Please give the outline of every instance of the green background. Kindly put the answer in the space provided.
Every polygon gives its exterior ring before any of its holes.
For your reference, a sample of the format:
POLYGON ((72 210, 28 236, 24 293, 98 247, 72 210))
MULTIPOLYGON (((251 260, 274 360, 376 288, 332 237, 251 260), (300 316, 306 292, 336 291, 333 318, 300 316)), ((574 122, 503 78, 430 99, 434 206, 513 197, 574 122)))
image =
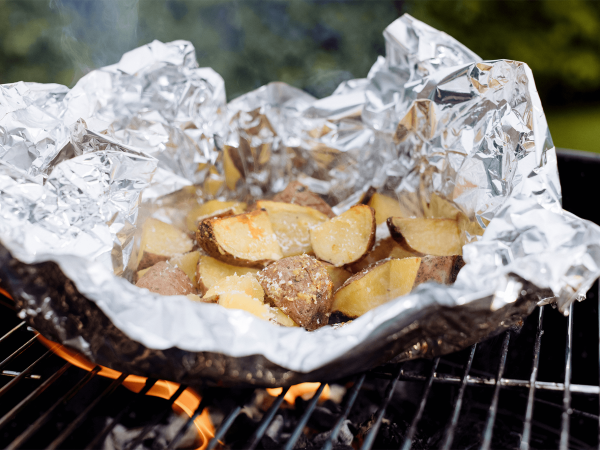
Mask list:
POLYGON ((86 72, 100 66, 115 63, 125 51, 156 39, 163 41, 186 39, 195 44, 199 65, 212 67, 224 77, 229 100, 273 80, 281 80, 321 97, 330 94, 341 81, 365 76, 378 55, 385 54, 382 30, 404 12, 452 35, 485 59, 507 58, 526 62, 532 68, 556 146, 600 152, 600 1, 563 0, 541 1, 520 0, 510 1, 483 0, 477 1, 396 1, 382 0, 360 1, 293 1, 128 0, 0 0, 0 83, 19 81, 55 82, 71 86, 86 72))

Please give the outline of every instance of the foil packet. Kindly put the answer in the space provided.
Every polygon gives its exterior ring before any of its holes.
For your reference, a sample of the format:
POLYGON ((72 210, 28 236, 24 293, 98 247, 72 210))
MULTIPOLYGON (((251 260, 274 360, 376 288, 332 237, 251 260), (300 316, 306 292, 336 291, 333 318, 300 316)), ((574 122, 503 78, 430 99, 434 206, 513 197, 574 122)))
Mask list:
POLYGON ((199 68, 190 42, 152 43, 124 54, 119 63, 88 73, 72 88, 21 82, 0 86, 0 282, 14 297, 20 315, 45 336, 82 353, 92 361, 120 371, 194 384, 279 386, 317 380, 331 380, 387 362, 440 355, 458 350, 518 324, 540 303, 554 303, 565 314, 574 300, 581 300, 600 272, 600 227, 562 210, 555 151, 530 69, 524 63, 506 60, 484 61, 459 42, 405 14, 385 29, 386 57, 377 60, 366 78, 343 82, 330 97, 319 99, 283 83, 271 83, 226 104, 223 79, 210 68, 199 68), (338 214, 355 204, 370 189, 395 197, 408 216, 442 217, 448 208, 459 215, 466 263, 452 287, 429 283, 346 324, 324 327, 313 332, 273 325, 242 311, 193 302, 182 296, 162 297, 129 283, 135 266, 140 226, 149 215, 179 225, 187 209, 206 199, 250 200, 274 195, 296 179, 324 197, 338 214))

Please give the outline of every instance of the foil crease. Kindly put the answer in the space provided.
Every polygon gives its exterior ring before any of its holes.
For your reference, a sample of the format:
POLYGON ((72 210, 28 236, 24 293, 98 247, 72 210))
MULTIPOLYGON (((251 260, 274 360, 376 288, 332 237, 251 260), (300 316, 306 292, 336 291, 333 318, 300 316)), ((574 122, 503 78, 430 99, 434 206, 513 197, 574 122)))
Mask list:
POLYGON ((47 337, 76 349, 93 361, 129 373, 154 376, 192 384, 211 383, 273 386, 338 378, 388 361, 435 356, 458 350, 518 324, 540 303, 555 303, 565 314, 573 301, 580 300, 600 273, 600 227, 562 210, 556 154, 530 69, 524 63, 505 60, 484 61, 452 38, 405 14, 385 29, 386 57, 379 57, 366 78, 343 82, 328 98, 318 99, 283 83, 271 83, 226 104, 223 79, 209 68, 198 68, 190 42, 154 42, 125 54, 119 63, 87 74, 70 90, 62 86, 21 83, 0 86, 0 279, 14 296, 21 315, 47 337), (453 287, 429 283, 346 324, 325 327, 313 332, 275 326, 241 311, 193 302, 180 296, 166 298, 135 287, 125 278, 137 251, 135 235, 148 214, 178 225, 182 214, 200 198, 251 200, 280 192, 290 180, 299 180, 324 197, 338 214, 353 205, 370 189, 395 197, 406 214, 418 217, 451 217, 460 221, 466 264, 453 287))

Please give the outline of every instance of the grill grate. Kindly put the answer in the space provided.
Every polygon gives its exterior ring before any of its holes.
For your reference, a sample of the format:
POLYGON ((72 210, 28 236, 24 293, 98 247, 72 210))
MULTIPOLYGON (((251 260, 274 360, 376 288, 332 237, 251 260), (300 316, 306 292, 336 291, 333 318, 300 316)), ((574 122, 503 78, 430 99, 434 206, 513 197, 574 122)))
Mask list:
MULTIPOLYGON (((347 392, 342 410, 322 448, 332 449, 344 422, 351 412, 365 381, 369 379, 380 379, 387 386, 369 432, 364 438, 361 449, 368 450, 374 447, 380 426, 399 383, 403 381, 423 383, 423 390, 417 402, 418 407, 401 443, 401 449, 408 450, 414 443, 420 422, 426 417, 426 405, 433 403, 429 397, 434 386, 443 384, 457 387, 452 410, 443 433, 442 448, 458 448, 455 436, 468 387, 493 388, 490 405, 486 415, 480 449, 490 449, 499 408, 502 390, 519 389, 527 399, 520 448, 531 448, 532 430, 535 426, 543 428, 544 424, 534 424, 535 403, 550 407, 561 412, 561 423, 558 444, 561 449, 580 446, 583 442, 570 435, 571 416, 576 416, 599 423, 599 416, 572 408, 571 397, 573 393, 599 397, 600 388, 594 385, 572 384, 573 338, 574 311, 571 306, 566 335, 564 383, 556 383, 538 380, 545 308, 540 306, 539 311, 529 380, 504 378, 510 343, 511 331, 503 335, 501 348, 497 355, 498 367, 493 377, 485 376, 485 372, 473 367, 477 346, 471 347, 463 364, 456 364, 443 358, 436 358, 421 371, 404 370, 403 364, 389 366, 356 376, 353 385, 347 392), (558 391, 562 393, 562 405, 536 397, 538 391, 558 391), (458 371, 460 376, 440 370, 442 366, 458 371)), ((62 364, 55 372, 44 376, 31 374, 49 358, 59 359, 49 350, 29 357, 32 361, 27 367, 19 372, 14 371, 0 378, 10 380, 0 388, 0 396, 5 395, 25 379, 36 384, 24 398, 17 401, 0 419, 0 432, 30 406, 40 396, 71 368, 71 363, 62 364)), ((80 374, 80 380, 64 393, 56 395, 56 401, 48 407, 24 430, 9 442, 1 442, 6 449, 18 449, 55 416, 57 410, 72 401, 77 394, 86 389, 101 369, 96 367, 90 373, 74 367, 80 374)), ((10 353, 0 364, 1 369, 16 363, 36 347, 36 333, 22 322, 7 330, 0 330, 0 349, 10 353), (13 344, 18 336, 21 343, 13 344)), ((126 374, 117 379, 107 382, 99 393, 95 393, 82 411, 59 431, 58 435, 42 448, 58 449, 76 429, 90 416, 101 401, 114 393, 125 380, 126 374)), ((250 450, 256 448, 281 407, 288 389, 284 389, 264 415, 245 447, 250 450)), ((92 436, 86 448, 98 448, 123 415, 134 409, 137 399, 149 391, 156 381, 149 379, 139 395, 117 414, 96 436, 92 436)), ((285 449, 293 449, 304 430, 326 385, 322 384, 307 405, 285 445, 285 449)), ((234 406, 226 415, 207 448, 212 449, 223 444, 224 439, 245 404, 241 403, 234 406)), ((170 411, 170 407, 187 387, 181 386, 164 405, 163 411, 148 421, 142 431, 127 448, 135 449, 160 420, 170 411)), ((192 425, 194 420, 203 410, 211 405, 211 394, 207 391, 195 414, 187 420, 169 444, 168 449, 174 448, 192 425)))
MULTIPOLYGON (((600 448, 599 382, 600 378, 600 333, 600 294, 597 283, 588 293, 588 300, 571 307, 568 320, 544 306, 529 318, 520 332, 511 331, 466 350, 427 362, 411 362, 378 368, 354 377, 342 404, 342 408, 321 448, 332 450, 347 419, 362 408, 361 395, 374 383, 384 390, 361 448, 367 450, 377 447, 384 425, 398 412, 397 398, 421 389, 415 400, 415 411, 407 416, 406 424, 395 423, 402 432, 397 447, 405 450, 430 447, 463 448, 463 434, 480 436, 480 442, 468 447, 486 449, 502 446, 497 441, 504 432, 517 436, 515 448, 600 448), (481 419, 465 432, 463 423, 471 415, 481 419), (437 412, 442 417, 439 428, 432 418, 437 412), (439 431, 438 441, 430 443, 434 431, 439 431), (574 329, 575 313, 579 322, 574 329)), ((27 448, 99 448, 112 430, 129 414, 135 411, 144 417, 144 398, 157 381, 149 378, 139 394, 132 394, 121 385, 126 375, 114 381, 98 377, 99 367, 87 372, 66 363, 36 341, 36 332, 20 322, 12 310, 12 301, 0 296, 0 448, 17 449, 27 443, 27 448), (99 417, 104 421, 91 433, 88 423, 99 417), (109 415, 104 405, 108 402, 117 403, 109 415), (53 433, 45 433, 51 424, 58 424, 53 433), (73 440, 78 433, 85 443, 73 440), (62 414, 70 408, 70 414, 62 414)), ((564 207, 579 215, 600 224, 600 211, 591 209, 587 200, 580 192, 594 192, 600 158, 575 152, 558 151, 564 207)), ((283 390, 251 431, 243 447, 252 450, 260 447, 269 427, 282 409, 288 388, 283 390)), ((246 396, 225 411, 208 448, 227 446, 228 434, 242 414, 246 396)), ((291 449, 297 444, 317 406, 317 401, 324 388, 323 384, 307 404, 284 446, 291 449)), ((207 408, 218 408, 213 391, 207 390, 194 414, 178 430, 165 448, 175 449, 197 417, 207 408)), ((142 430, 128 447, 133 449, 170 410, 170 406, 184 390, 184 385, 169 399, 162 401, 160 412, 148 417, 142 430)))

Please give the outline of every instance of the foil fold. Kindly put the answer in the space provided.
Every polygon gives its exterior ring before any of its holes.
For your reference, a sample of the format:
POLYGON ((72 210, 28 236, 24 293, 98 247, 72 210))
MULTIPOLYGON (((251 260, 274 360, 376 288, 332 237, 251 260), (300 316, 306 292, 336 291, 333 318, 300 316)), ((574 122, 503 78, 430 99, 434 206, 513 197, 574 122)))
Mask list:
POLYGON ((338 378, 387 361, 436 356, 463 348, 519 323, 540 303, 554 303, 565 313, 600 274, 600 227, 562 210, 555 151, 530 69, 525 63, 503 60, 485 61, 452 38, 405 14, 385 29, 386 57, 379 57, 366 78, 343 82, 330 97, 319 99, 283 83, 271 83, 226 104, 223 79, 211 69, 198 67, 190 42, 152 43, 126 53, 118 64, 89 72, 71 91, 62 86, 21 83, 0 86, 0 281, 14 296, 21 315, 47 337, 69 346, 98 363, 126 372, 193 384, 212 383, 274 386, 338 378), (292 180, 299 180, 328 201, 337 214, 347 209, 371 189, 396 198, 406 215, 418 217, 452 217, 460 222, 466 264, 453 287, 427 283, 343 326, 327 326, 314 332, 275 326, 240 311, 190 301, 185 297, 163 297, 135 287, 128 280, 137 249, 136 233, 148 215, 179 225, 186 210, 197 204, 196 198, 252 200, 278 193, 292 180))

